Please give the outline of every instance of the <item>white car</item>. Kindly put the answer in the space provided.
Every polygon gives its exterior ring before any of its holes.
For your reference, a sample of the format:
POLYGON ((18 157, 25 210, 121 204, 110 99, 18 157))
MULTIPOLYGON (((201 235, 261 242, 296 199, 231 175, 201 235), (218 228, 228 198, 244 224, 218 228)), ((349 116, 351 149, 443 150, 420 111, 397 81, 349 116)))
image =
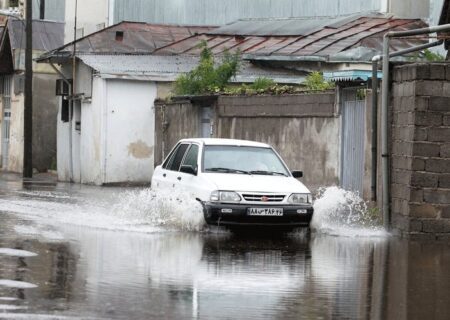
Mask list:
POLYGON ((272 147, 266 144, 250 141, 226 139, 185 139, 179 141, 169 154, 162 164, 156 167, 151 181, 152 189, 157 190, 162 189, 189 193, 203 205, 205 219, 208 224, 232 227, 246 225, 255 226, 308 227, 313 215, 312 197, 310 192, 298 179, 304 174, 300 171, 290 172, 285 163, 272 147))

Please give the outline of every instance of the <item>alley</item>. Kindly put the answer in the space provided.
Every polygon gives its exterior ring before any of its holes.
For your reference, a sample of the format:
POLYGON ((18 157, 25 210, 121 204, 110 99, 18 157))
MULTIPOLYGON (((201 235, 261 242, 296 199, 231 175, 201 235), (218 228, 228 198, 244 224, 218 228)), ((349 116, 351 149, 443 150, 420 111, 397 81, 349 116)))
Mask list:
POLYGON ((202 225, 201 209, 194 203, 179 197, 159 197, 145 189, 104 188, 57 183, 47 180, 25 183, 15 175, 2 174, 0 191, 0 319, 274 319, 445 319, 449 311, 450 276, 448 272, 450 256, 448 243, 407 242, 372 230, 359 229, 336 232, 322 228, 308 236, 303 231, 281 236, 249 236, 235 235, 220 229, 207 229, 202 225))

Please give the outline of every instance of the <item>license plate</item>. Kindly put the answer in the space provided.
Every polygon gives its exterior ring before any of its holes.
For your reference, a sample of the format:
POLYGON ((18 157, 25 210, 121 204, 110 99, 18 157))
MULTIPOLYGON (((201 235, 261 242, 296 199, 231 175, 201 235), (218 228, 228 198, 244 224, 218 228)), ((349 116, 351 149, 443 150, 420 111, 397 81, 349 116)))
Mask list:
POLYGON ((248 208, 247 213, 251 216, 283 216, 283 209, 281 208, 248 208))

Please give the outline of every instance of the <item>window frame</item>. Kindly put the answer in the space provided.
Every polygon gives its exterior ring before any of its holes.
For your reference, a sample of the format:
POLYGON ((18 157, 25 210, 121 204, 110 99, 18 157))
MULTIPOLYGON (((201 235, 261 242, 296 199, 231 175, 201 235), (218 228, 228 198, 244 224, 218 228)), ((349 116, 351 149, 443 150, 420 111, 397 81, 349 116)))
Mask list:
POLYGON ((174 170, 170 168, 165 168, 163 169, 176 172, 180 172, 179 171, 184 160, 186 156, 187 152, 190 148, 191 144, 190 142, 180 142, 177 147, 176 149, 171 156, 169 161, 167 163, 168 166, 170 162, 170 167, 171 166, 173 165, 173 162, 171 163, 172 158, 176 157, 177 154, 179 149, 184 145, 188 145, 187 146, 180 161, 180 163, 178 167, 178 170, 174 170))
POLYGON ((184 163, 186 159, 187 155, 193 146, 196 146, 198 148, 196 161, 197 171, 200 166, 199 165, 199 156, 201 153, 201 149, 199 144, 195 143, 191 143, 185 154, 181 164, 180 167, 181 169, 181 165, 182 166, 186 164, 184 163))

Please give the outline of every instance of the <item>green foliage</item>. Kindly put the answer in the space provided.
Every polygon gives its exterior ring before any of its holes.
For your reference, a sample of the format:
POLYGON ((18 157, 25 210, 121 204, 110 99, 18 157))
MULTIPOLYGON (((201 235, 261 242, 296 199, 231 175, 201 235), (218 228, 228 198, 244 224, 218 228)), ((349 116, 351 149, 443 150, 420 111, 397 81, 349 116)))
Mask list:
POLYGON ((365 100, 365 99, 367 95, 367 90, 365 89, 358 89, 356 92, 356 96, 357 100, 365 100))
POLYGON ((334 88, 334 83, 328 82, 324 80, 323 75, 319 72, 315 71, 308 75, 305 82, 305 85, 308 90, 321 91, 332 89, 334 88))
POLYGON ((239 68, 240 53, 238 52, 232 54, 225 52, 222 62, 216 67, 213 55, 211 51, 207 46, 206 42, 204 40, 200 46, 202 48, 199 65, 193 70, 186 74, 180 76, 175 80, 174 93, 177 95, 197 95, 220 92, 224 90, 230 79, 235 76, 239 68))
POLYGON ((258 77, 250 87, 256 91, 265 91, 269 89, 271 87, 276 85, 274 81, 271 79, 263 77, 258 77))
POLYGON ((442 55, 438 53, 432 51, 428 49, 426 49, 418 53, 417 53, 409 58, 409 61, 419 61, 438 62, 442 62, 446 60, 446 58, 442 55))
POLYGON ((274 84, 265 88, 259 84, 255 85, 254 83, 250 85, 244 84, 239 86, 227 87, 226 86, 225 90, 221 93, 229 95, 245 95, 268 94, 275 95, 301 93, 306 91, 301 86, 282 85, 274 84))
POLYGON ((425 60, 431 62, 440 62, 445 61, 445 57, 442 55, 438 53, 432 51, 428 49, 426 49, 421 53, 423 53, 425 60))

